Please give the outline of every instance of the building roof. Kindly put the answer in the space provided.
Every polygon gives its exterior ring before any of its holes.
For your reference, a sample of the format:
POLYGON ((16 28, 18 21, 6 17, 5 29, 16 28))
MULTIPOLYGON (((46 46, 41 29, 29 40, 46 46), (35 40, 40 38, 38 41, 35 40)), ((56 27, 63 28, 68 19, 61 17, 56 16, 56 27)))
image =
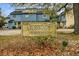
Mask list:
MULTIPOLYGON (((15 11, 11 12, 10 15, 23 14, 43 14, 43 11, 46 9, 42 9, 32 8, 28 8, 26 9, 15 9, 15 11)), ((45 12, 45 14, 48 14, 48 12, 45 12)))
POLYGON ((22 14, 43 14, 43 12, 41 12, 41 10, 29 9, 25 10, 16 10, 10 13, 10 15, 22 14))

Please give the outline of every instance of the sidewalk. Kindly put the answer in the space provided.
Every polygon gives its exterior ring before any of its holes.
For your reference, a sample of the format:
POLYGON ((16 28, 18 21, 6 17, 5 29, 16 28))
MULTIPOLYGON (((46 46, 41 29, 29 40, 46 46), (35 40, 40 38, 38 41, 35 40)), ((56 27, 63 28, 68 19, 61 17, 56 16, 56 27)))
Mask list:
POLYGON ((57 29, 57 32, 62 33, 70 33, 74 32, 74 29, 57 29))
POLYGON ((10 35, 17 35, 21 34, 21 30, 0 30, 0 35, 2 36, 5 35, 3 36, 10 35))

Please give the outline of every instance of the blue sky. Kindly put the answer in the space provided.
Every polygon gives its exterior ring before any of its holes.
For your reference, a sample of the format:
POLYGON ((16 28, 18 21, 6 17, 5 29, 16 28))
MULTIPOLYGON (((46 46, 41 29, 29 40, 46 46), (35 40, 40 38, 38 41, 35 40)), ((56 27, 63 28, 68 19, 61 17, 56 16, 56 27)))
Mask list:
POLYGON ((0 7, 2 11, 2 15, 6 16, 10 15, 8 14, 10 13, 15 9, 8 3, 0 3, 0 7))

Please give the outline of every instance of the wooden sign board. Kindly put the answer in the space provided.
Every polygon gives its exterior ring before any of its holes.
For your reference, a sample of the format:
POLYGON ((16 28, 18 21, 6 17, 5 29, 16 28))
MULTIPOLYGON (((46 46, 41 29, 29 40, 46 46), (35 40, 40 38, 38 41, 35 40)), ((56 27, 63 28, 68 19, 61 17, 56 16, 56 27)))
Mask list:
POLYGON ((56 35, 56 24, 55 23, 47 22, 22 22, 22 35, 25 36, 43 36, 52 35, 56 35))

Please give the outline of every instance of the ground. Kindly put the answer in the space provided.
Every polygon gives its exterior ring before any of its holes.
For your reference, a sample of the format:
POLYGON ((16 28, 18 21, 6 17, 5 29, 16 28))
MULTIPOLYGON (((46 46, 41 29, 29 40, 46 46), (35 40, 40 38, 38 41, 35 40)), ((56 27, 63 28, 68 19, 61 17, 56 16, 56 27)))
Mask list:
POLYGON ((77 55, 75 56, 79 55, 79 35, 73 34, 66 34, 60 33, 62 34, 58 33, 56 38, 48 37, 49 38, 45 37, 47 38, 43 37, 42 36, 42 40, 40 37, 22 37, 21 35, 11 36, 0 36, 0 55, 15 55, 13 56, 18 55, 16 56, 20 55, 18 56, 23 55, 23 56, 26 55, 32 56, 30 55, 34 56, 35 54, 35 56, 39 55, 44 56, 42 55, 46 56, 47 55, 52 56, 57 55, 57 56, 61 55, 59 56, 64 55, 77 55), (69 44, 67 46, 63 46, 62 42, 65 41, 69 44))

